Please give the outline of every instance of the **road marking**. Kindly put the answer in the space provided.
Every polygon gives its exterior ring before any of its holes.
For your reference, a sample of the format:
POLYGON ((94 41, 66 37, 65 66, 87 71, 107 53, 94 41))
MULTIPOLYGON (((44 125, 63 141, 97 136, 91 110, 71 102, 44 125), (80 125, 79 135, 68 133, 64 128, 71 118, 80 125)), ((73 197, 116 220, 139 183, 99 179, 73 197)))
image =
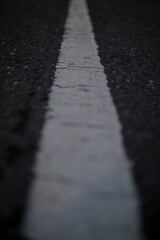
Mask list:
POLYGON ((65 33, 57 66, 55 80, 50 95, 49 106, 49 110, 46 116, 46 122, 42 134, 40 149, 37 155, 37 164, 35 168, 36 178, 31 194, 29 209, 25 220, 24 230, 29 239, 38 240, 103 240, 107 239, 114 240, 136 240, 140 239, 139 221, 138 212, 138 206, 135 189, 130 174, 129 162, 126 157, 123 147, 120 133, 121 129, 115 109, 107 85, 106 77, 98 55, 97 47, 94 37, 91 24, 87 10, 86 4, 84 0, 72 0, 70 6, 69 13, 65 28, 65 33))

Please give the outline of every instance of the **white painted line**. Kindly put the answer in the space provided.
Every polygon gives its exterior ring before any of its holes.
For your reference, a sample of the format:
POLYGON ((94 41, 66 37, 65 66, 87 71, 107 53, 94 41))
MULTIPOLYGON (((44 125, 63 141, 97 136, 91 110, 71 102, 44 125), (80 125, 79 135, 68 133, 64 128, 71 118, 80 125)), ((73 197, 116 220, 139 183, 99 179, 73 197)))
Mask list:
POLYGON ((87 11, 85 0, 72 0, 70 5, 69 14, 65 28, 65 33, 57 68, 55 81, 50 95, 49 106, 49 111, 46 117, 46 122, 43 130, 39 153, 37 154, 36 177, 35 183, 32 190, 29 209, 26 217, 25 228, 25 232, 29 239, 38 240, 103 240, 107 239, 114 240, 136 240, 140 239, 139 223, 136 194, 130 175, 129 162, 126 158, 122 145, 120 132, 121 128, 117 116, 108 88, 105 74, 99 58, 90 20, 87 11))

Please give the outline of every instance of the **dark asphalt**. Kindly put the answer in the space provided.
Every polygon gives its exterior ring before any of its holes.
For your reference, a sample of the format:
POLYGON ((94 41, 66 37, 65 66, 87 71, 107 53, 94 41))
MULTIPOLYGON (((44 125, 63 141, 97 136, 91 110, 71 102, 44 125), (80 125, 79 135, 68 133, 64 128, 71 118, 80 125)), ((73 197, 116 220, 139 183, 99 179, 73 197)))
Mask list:
MULTIPOLYGON (((0 0, 0 7, 0 124, 0 240, 13 239, 26 239, 21 235, 20 228, 21 218, 25 209, 29 188, 34 176, 32 172, 37 146, 44 120, 48 95, 54 79, 55 68, 62 38, 69 0, 0 0)), ((122 132, 125 146, 127 153, 133 164, 132 172, 138 190, 141 206, 143 229, 148 240, 160 240, 160 234, 160 132, 160 6, 160 2, 153 0, 88 0, 89 8, 99 49, 100 57, 108 79, 108 84, 123 128, 122 132)))
POLYGON ((92 20, 97 42, 99 46, 99 54, 108 79, 108 84, 122 124, 124 143, 129 157, 133 163, 133 174, 137 187, 141 203, 141 208, 143 223, 143 229, 148 240, 160 240, 160 146, 160 4, 158 1, 146 0, 133 0, 129 1, 125 0, 88 0, 92 20))
POLYGON ((23 239, 20 233, 19 226, 23 210, 24 210, 31 180, 33 179, 32 168, 34 161, 35 152, 43 123, 49 91, 53 82, 56 64, 58 56, 63 33, 68 4, 68 0, 29 0, 25 1, 21 0, 0 0, 0 54, 0 120, 0 239, 23 239))

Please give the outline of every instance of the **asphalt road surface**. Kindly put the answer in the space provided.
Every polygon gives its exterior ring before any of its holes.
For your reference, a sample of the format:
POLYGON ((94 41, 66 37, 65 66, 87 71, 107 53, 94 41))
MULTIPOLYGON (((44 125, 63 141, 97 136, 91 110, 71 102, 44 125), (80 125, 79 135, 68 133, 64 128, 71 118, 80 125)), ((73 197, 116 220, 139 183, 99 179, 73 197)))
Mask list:
POLYGON ((0 0, 0 142, 0 239, 43 240, 53 239, 58 240, 79 239, 140 240, 160 240, 160 149, 160 81, 160 53, 159 49, 160 37, 160 5, 159 1, 143 0, 87 0, 87 6, 83 0, 74 0, 70 2, 66 0, 0 0))

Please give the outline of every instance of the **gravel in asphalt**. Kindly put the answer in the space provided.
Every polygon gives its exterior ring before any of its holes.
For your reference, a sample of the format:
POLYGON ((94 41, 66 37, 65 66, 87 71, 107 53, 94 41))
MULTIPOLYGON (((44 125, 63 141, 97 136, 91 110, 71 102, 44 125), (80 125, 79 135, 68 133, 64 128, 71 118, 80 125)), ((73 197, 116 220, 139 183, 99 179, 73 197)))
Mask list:
POLYGON ((58 0, 29 0, 25 1, 17 0, 0 0, 0 51, 1 55, 0 60, 0 155, 0 239, 16 239, 20 238, 18 227, 25 205, 31 180, 33 179, 32 166, 34 162, 34 156, 43 123, 49 91, 52 85, 55 71, 55 67, 64 30, 64 24, 68 7, 68 1, 58 0))
POLYGON ((141 209, 143 222, 143 226, 147 239, 152 240, 160 240, 160 234, 159 228, 160 224, 160 139, 160 54, 159 48, 160 40, 160 5, 159 1, 143 0, 133 0, 129 1, 125 0, 88 0, 89 8, 97 42, 99 47, 99 54, 108 79, 108 84, 123 128, 122 131, 125 147, 128 155, 133 164, 133 174, 138 190, 141 203, 141 209))

